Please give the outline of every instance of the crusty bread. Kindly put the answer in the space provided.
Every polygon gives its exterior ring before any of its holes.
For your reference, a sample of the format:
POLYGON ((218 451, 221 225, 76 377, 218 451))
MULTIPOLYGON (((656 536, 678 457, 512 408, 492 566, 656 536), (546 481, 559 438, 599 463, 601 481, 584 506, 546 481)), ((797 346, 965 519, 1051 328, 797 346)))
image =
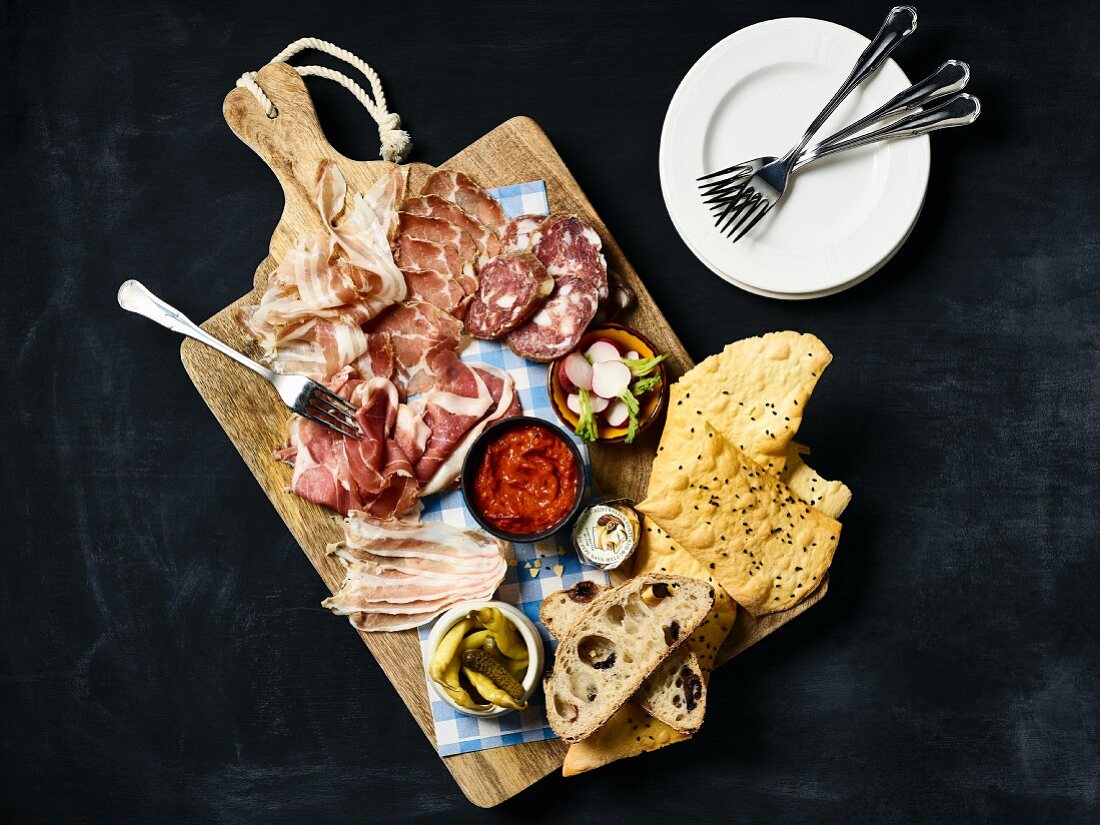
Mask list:
POLYGON ((650 574, 634 578, 595 597, 574 626, 566 632, 558 648, 554 667, 544 680, 549 723, 556 734, 568 743, 577 742, 590 735, 618 710, 690 635, 704 619, 713 606, 714 591, 711 585, 698 579, 662 574, 650 574))
MULTIPOLYGON (((706 683, 699 660, 688 643, 676 648, 652 675, 640 687, 634 697, 646 713, 684 734, 696 733, 704 720, 706 704, 706 683)), ((540 608, 540 620, 553 636, 560 639, 581 617, 594 599, 610 588, 591 582, 583 581, 572 587, 552 593, 544 599, 540 608)))

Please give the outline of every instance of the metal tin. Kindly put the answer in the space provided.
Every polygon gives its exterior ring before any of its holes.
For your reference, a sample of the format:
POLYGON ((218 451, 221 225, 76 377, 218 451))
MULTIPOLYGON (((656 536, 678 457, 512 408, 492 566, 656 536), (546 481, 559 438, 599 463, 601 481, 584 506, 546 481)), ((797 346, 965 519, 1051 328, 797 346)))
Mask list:
POLYGON ((633 506, 633 502, 625 499, 596 502, 580 512, 572 532, 572 542, 580 560, 584 563, 605 570, 615 569, 630 557, 640 541, 640 520, 633 506))

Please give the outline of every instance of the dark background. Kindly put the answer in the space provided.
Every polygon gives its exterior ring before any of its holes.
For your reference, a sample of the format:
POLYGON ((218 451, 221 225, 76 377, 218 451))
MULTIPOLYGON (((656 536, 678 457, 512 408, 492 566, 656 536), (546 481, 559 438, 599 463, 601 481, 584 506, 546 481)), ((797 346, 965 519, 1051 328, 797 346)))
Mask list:
MULTIPOLYGON (((1100 609, 1097 602, 1100 289, 1098 278, 1100 67, 1093 3, 920 2, 921 29, 896 57, 913 78, 952 56, 970 61, 985 111, 975 127, 936 135, 926 210, 905 249, 873 279, 840 296, 801 304, 754 298, 714 278, 679 241, 661 202, 656 163, 662 115, 681 77, 708 47, 733 30, 773 16, 821 16, 871 34, 887 2, 499 3, 329 3, 6 3, 0 20, 1 424, 0 819, 12 822, 606 822, 615 820, 691 822, 1095 822, 1100 816, 1100 609), (175 336, 116 308, 117 284, 135 276, 195 318, 206 318, 246 290, 282 208, 276 179, 224 124, 219 107, 236 77, 307 33, 335 41, 372 62, 416 143, 414 159, 439 163, 511 115, 530 114, 544 127, 696 359, 737 338, 786 327, 817 333, 836 354, 801 431, 817 468, 855 490, 826 601, 716 674, 706 725, 695 741, 566 781, 555 775, 489 813, 468 804, 357 637, 319 605, 325 589, 187 380, 175 336)), ((377 156, 375 127, 347 93, 326 81, 308 82, 336 148, 358 158, 377 156)))

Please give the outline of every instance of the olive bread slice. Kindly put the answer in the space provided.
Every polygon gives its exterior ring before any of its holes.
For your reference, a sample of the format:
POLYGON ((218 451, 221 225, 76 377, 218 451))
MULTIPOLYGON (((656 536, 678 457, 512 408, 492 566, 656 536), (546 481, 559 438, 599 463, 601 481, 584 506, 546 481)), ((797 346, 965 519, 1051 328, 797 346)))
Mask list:
POLYGON ((574 626, 567 631, 558 648, 553 669, 544 680, 549 723, 556 734, 566 742, 579 742, 596 730, 622 706, 703 621, 713 606, 714 591, 711 585, 701 580, 664 574, 646 574, 596 596, 574 626))
MULTIPOLYGON (((645 712, 681 733, 690 735, 698 731, 704 719, 706 706, 706 683, 699 660, 688 643, 676 648, 649 678, 642 685, 634 696, 645 712)), ((583 581, 570 588, 552 593, 544 599, 540 608, 540 621, 554 637, 560 639, 582 616, 596 597, 611 588, 593 582, 583 581)))

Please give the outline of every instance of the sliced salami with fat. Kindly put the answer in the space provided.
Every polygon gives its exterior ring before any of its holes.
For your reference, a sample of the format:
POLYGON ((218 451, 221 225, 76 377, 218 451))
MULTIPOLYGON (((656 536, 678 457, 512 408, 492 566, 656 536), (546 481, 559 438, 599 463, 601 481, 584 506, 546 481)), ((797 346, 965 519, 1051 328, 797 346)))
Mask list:
POLYGON ((602 242, 595 230, 575 215, 552 215, 544 221, 531 238, 532 250, 555 279, 569 276, 580 278, 589 282, 596 288, 600 300, 607 299, 608 293, 607 267, 602 251, 602 242))
POLYGON ((466 324, 471 335, 483 339, 496 339, 517 328, 541 305, 554 287, 554 280, 540 261, 532 254, 525 252, 513 252, 495 258, 481 269, 479 288, 467 311, 466 324))
POLYGON ((550 297, 527 323, 510 333, 506 339, 509 346, 517 355, 534 361, 549 362, 561 357, 574 349, 595 314, 599 300, 596 289, 589 281, 570 276, 564 276, 556 279, 556 285, 550 297))
POLYGON ((539 228, 546 219, 544 215, 526 214, 512 219, 502 235, 501 242, 506 251, 527 251, 531 249, 531 237, 539 228))

